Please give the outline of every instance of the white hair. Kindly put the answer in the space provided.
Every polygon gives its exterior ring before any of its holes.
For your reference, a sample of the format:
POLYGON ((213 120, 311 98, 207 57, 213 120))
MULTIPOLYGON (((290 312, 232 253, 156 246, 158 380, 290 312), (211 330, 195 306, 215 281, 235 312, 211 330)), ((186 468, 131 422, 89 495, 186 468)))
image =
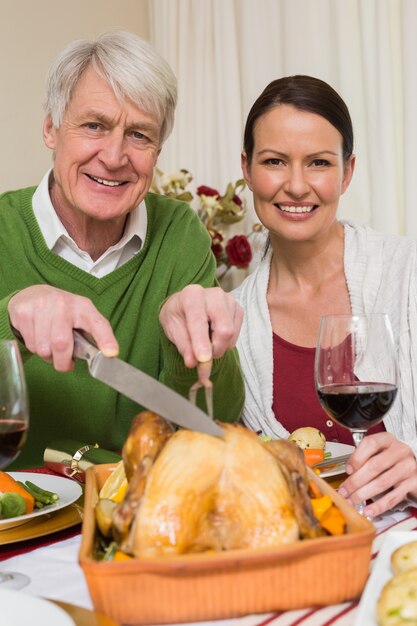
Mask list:
POLYGON ((172 130, 177 99, 177 82, 172 70, 163 57, 146 41, 134 34, 124 31, 110 31, 99 36, 93 40, 82 39, 76 40, 67 45, 57 56, 50 67, 47 78, 47 93, 45 105, 46 113, 51 115, 53 125, 59 128, 74 91, 84 71, 90 66, 110 85, 118 99, 122 100, 126 97, 146 112, 155 114, 161 125, 160 145, 164 142, 172 130))

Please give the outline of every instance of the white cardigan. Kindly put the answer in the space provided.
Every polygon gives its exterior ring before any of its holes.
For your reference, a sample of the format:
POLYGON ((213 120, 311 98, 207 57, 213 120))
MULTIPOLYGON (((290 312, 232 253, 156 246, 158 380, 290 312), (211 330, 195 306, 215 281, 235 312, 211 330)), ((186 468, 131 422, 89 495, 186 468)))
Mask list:
MULTIPOLYGON (((399 389, 395 403, 384 420, 385 428, 413 448, 417 456, 417 269, 417 240, 404 237, 383 235, 367 227, 344 221, 345 244, 344 259, 344 268, 353 314, 389 313, 397 345, 399 365, 399 389)), ((276 438, 286 438, 289 433, 276 419, 272 410, 273 394, 273 363, 272 328, 266 299, 271 257, 271 251, 256 269, 233 293, 245 310, 243 325, 238 340, 238 347, 246 388, 246 398, 242 421, 250 428, 276 438)))

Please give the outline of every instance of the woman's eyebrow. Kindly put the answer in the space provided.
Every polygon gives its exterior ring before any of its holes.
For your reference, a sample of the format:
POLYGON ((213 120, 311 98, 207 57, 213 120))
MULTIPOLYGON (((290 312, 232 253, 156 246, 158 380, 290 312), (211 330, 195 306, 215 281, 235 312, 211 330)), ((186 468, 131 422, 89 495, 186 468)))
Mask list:
MULTIPOLYGON (((288 158, 289 156, 287 153, 279 151, 275 149, 271 148, 265 148, 257 152, 258 155, 262 155, 267 153, 269 154, 273 154, 278 157, 288 158)), ((310 154, 306 154, 306 158, 311 158, 319 156, 329 155, 334 156, 338 156, 338 152, 326 149, 323 149, 310 154)))

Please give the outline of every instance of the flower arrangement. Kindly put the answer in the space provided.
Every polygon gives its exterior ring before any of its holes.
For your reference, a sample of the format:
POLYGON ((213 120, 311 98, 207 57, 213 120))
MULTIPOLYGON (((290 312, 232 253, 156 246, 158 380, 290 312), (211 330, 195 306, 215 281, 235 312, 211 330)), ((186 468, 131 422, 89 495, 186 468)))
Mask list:
MULTIPOLYGON (((248 267, 253 257, 252 249, 249 239, 253 232, 257 232, 260 228, 259 224, 254 225, 252 231, 249 235, 243 234, 227 238, 224 228, 240 221, 245 217, 247 209, 245 199, 242 194, 246 184, 242 178, 233 183, 229 182, 225 192, 222 196, 217 189, 204 185, 198 186, 195 192, 198 199, 197 213, 211 237, 212 242, 211 247, 217 263, 219 281, 233 267, 244 269, 248 267)), ((192 203, 194 199, 193 193, 187 189, 193 178, 188 170, 182 169, 168 176, 157 168, 151 190, 173 198, 192 203)))

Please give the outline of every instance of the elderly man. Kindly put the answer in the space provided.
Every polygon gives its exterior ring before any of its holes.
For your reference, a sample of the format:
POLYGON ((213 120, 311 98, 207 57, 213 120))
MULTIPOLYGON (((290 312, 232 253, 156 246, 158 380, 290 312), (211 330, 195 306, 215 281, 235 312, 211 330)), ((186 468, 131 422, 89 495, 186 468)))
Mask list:
POLYGON ((48 75, 44 142, 54 153, 53 167, 37 187, 4 193, 0 198, 0 338, 20 337, 30 395, 31 422, 29 438, 15 466, 41 465, 43 452, 51 439, 68 437, 87 442, 97 442, 106 449, 121 449, 132 419, 141 407, 89 376, 85 363, 73 361, 73 328, 90 334, 104 354, 122 358, 185 395, 196 378, 196 363, 213 356, 214 412, 217 418, 229 421, 239 418, 244 394, 238 359, 233 348, 243 315, 231 296, 215 286, 215 262, 211 253, 209 237, 195 213, 184 203, 149 193, 154 168, 163 143, 172 129, 176 99, 176 80, 168 65, 147 42, 130 33, 118 31, 105 34, 93 41, 77 40, 66 47, 55 60, 48 75))

